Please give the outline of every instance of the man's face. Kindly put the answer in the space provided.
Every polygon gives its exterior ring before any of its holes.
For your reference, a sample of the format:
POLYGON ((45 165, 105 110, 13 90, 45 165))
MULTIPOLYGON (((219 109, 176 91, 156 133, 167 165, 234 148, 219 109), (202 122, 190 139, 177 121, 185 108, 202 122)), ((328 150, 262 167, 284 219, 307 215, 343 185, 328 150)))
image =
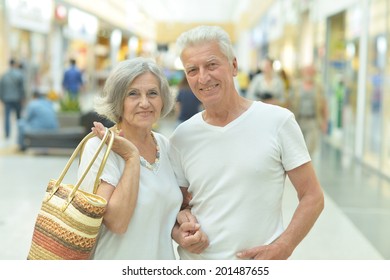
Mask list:
POLYGON ((222 97, 234 89, 234 84, 233 77, 237 75, 237 64, 235 58, 233 62, 229 62, 224 54, 220 51, 218 43, 214 42, 209 42, 186 48, 182 53, 181 57, 188 82, 192 90, 197 97, 203 104, 206 107, 221 101, 222 97))

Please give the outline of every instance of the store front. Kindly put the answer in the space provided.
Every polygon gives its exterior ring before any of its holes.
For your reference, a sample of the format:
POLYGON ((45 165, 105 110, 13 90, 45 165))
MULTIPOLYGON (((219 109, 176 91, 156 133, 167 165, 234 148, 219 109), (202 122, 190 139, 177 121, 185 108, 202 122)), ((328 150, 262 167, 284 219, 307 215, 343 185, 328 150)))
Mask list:
POLYGON ((354 28, 356 20, 360 18, 356 16, 357 11, 361 11, 355 5, 351 8, 329 17, 327 20, 327 49, 326 74, 327 95, 329 106, 329 132, 330 138, 333 144, 343 149, 346 153, 353 154, 355 147, 355 137, 356 115, 358 80, 359 54, 359 42, 360 30, 354 28))
POLYGON ((25 76, 25 83, 27 97, 30 97, 34 88, 39 86, 40 80, 46 68, 47 61, 50 61, 49 52, 48 39, 50 31, 52 16, 52 0, 33 0, 29 1, 15 0, 5 0, 5 26, 4 28, 7 45, 5 50, 8 58, 14 58, 20 62, 25 76))
MULTIPOLYGON (((6 33, 6 23, 7 25, 5 18, 6 11, 5 10, 5 4, 4 0, 0 0, 0 16, 1 14, 0 21, 0 38, 1 42, 6 42, 7 38, 6 33)), ((7 48, 7 44, 0 44, 0 73, 4 72, 7 66, 6 63, 6 59, 8 51, 7 48)))
POLYGON ((366 94, 364 132, 364 161, 369 165, 376 169, 380 169, 385 174, 390 176, 390 114, 389 110, 385 110, 385 104, 390 104, 388 93, 390 89, 388 79, 390 72, 389 62, 388 57, 390 53, 388 46, 389 39, 390 15, 389 11, 390 5, 389 1, 383 0, 372 0, 370 3, 370 22, 368 30, 368 59, 366 83, 366 94))
POLYGON ((98 29, 98 19, 92 15, 72 7, 68 9, 67 24, 63 29, 63 36, 64 40, 63 45, 63 65, 67 66, 70 58, 76 59, 78 68, 79 67, 84 74, 85 86, 85 90, 89 91, 94 88, 95 84, 93 79, 96 67, 95 66, 94 45, 96 41, 98 29))
POLYGON ((390 89, 389 79, 390 71, 388 60, 390 53, 389 47, 390 9, 390 3, 386 0, 378 0, 350 1, 342 7, 332 9, 325 1, 319 0, 319 8, 327 12, 325 16, 326 26, 325 74, 324 74, 330 113, 330 138, 331 143, 360 160, 365 164, 385 175, 390 177, 390 111, 386 109, 386 104, 390 104, 390 97, 388 93, 390 89))
POLYGON ((321 72, 324 83, 325 93, 328 105, 329 116, 328 125, 328 135, 327 140, 334 146, 342 150, 346 154, 354 156, 355 152, 356 140, 357 107, 359 74, 359 68, 365 66, 360 63, 359 57, 360 51, 360 38, 362 33, 361 24, 362 20, 361 15, 361 3, 358 1, 352 1, 329 4, 327 1, 319 0, 316 6, 316 10, 312 10, 312 18, 316 17, 321 19, 316 22, 314 41, 314 62, 321 72))

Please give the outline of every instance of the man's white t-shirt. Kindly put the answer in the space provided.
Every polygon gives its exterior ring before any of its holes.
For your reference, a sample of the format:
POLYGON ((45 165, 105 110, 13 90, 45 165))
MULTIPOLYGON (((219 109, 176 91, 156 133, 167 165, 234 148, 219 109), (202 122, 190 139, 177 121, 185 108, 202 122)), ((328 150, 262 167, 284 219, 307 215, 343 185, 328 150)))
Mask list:
POLYGON ((213 126, 205 122, 202 117, 202 111, 177 128, 170 139, 171 148, 170 150, 171 162, 174 169, 180 186, 186 187, 193 196, 191 203, 192 212, 198 220, 202 229, 208 236, 210 243, 209 247, 201 254, 192 254, 179 247, 178 251, 181 259, 236 259, 236 252, 272 242, 283 232, 282 207, 282 201, 286 172, 311 160, 309 155, 300 129, 291 112, 281 107, 258 102, 253 102, 249 109, 236 119, 224 127, 213 126))
MULTIPOLYGON (((182 202, 182 194, 176 180, 168 155, 168 140, 162 135, 158 133, 154 133, 155 137, 160 149, 160 156, 159 163, 152 171, 141 165, 139 190, 136 207, 127 230, 124 234, 121 235, 110 232, 103 224, 93 259, 114 260, 120 259, 127 260, 142 260, 175 259, 173 244, 171 237, 171 231, 176 221, 176 217, 182 202)), ((124 159, 112 151, 109 156, 104 170, 102 174, 101 179, 115 186, 117 185, 123 172, 125 165, 124 159)), ((100 141, 96 136, 87 142, 81 160, 78 177, 80 177, 83 171, 95 152, 100 141)), ((99 165, 103 155, 103 151, 97 159, 91 170, 83 182, 82 189, 92 192, 94 183, 99 165)))

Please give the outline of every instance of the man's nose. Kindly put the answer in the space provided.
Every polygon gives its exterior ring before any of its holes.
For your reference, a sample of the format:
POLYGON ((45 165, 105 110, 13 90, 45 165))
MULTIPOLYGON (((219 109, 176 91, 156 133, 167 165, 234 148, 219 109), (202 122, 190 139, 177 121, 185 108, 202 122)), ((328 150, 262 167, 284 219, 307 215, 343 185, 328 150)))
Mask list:
POLYGON ((198 78, 199 83, 204 84, 208 84, 206 83, 210 80, 209 71, 208 73, 207 69, 200 69, 199 72, 199 80, 198 78))

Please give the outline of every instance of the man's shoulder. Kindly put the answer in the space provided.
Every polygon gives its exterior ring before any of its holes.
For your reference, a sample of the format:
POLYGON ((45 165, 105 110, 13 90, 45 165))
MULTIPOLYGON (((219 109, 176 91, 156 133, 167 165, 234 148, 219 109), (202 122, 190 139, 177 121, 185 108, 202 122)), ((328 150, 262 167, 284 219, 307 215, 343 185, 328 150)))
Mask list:
POLYGON ((190 118, 183 122, 178 125, 173 132, 170 138, 170 139, 177 138, 185 137, 192 134, 193 133, 195 128, 199 128, 201 117, 202 112, 198 112, 190 118))
POLYGON ((261 101, 255 101, 254 106, 255 112, 261 116, 259 117, 268 116, 266 117, 270 119, 281 118, 287 118, 294 114, 288 109, 284 107, 277 105, 276 105, 265 103, 261 101))

